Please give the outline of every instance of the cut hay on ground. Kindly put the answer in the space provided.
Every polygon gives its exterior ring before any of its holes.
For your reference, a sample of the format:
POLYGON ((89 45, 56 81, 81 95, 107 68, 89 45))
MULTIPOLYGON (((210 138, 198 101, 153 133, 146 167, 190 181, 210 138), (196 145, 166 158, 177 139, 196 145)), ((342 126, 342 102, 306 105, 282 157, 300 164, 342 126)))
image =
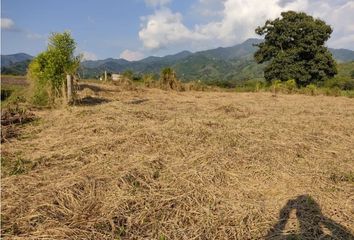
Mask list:
POLYGON ((95 97, 109 100, 98 104, 74 106, 63 110, 47 110, 35 113, 42 118, 41 124, 25 126, 23 130, 28 137, 2 144, 2 158, 8 162, 21 160, 23 172, 5 171, 2 175, 2 223, 1 234, 6 239, 282 239, 299 236, 303 239, 319 239, 327 235, 335 239, 351 239, 354 233, 354 217, 354 101, 350 98, 294 95, 279 95, 275 99, 268 93, 178 92, 153 89, 122 90, 118 86, 102 85, 91 85, 98 87, 95 97), (130 104, 137 99, 149 99, 138 104, 130 104))
POLYGON ((1 111, 1 143, 7 141, 12 138, 16 137, 19 135, 18 126, 32 121, 35 120, 35 115, 32 113, 28 111, 22 109, 17 106, 18 107, 11 107, 1 111))

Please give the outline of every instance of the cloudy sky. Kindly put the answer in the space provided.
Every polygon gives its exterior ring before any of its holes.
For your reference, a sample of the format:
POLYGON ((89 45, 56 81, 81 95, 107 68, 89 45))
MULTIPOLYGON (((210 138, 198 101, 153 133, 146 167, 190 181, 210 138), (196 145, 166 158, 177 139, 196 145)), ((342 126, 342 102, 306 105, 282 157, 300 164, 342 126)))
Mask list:
POLYGON ((251 37, 256 37, 254 30, 257 26, 264 24, 265 20, 277 18, 282 11, 293 10, 306 12, 324 20, 333 27, 334 31, 328 45, 335 48, 346 48, 354 50, 354 0, 128 0, 1 0, 1 54, 8 54, 23 52, 35 55, 44 50, 48 36, 52 32, 61 32, 65 30, 70 30, 78 45, 78 52, 83 53, 86 59, 121 58, 129 60, 137 60, 150 55, 161 56, 185 50, 195 51, 237 44, 251 37))

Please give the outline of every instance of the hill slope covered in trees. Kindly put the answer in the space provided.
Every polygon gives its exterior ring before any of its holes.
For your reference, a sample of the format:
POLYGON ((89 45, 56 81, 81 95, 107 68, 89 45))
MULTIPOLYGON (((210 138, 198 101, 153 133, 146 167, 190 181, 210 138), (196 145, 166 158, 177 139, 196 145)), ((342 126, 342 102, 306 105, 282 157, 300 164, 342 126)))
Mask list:
MULTIPOLYGON (((81 63, 80 74, 83 78, 93 78, 101 74, 105 71, 116 73, 130 70, 139 74, 149 73, 158 74, 162 68, 171 67, 175 69, 178 76, 182 81, 200 80, 206 82, 222 82, 235 84, 248 79, 263 78, 263 69, 264 65, 257 65, 252 56, 258 47, 253 46, 263 41, 260 39, 249 39, 244 42, 231 47, 212 49, 193 53, 188 51, 183 51, 179 53, 162 57, 151 56, 139 61, 128 61, 124 59, 116 59, 110 58, 102 60, 90 61, 84 61, 81 63)), ((28 61, 32 57, 28 55, 24 61, 20 61, 17 54, 13 55, 2 55, 2 60, 5 64, 2 67, 2 74, 24 75, 28 61)), ((329 49, 339 63, 344 63, 354 61, 354 51, 346 49, 329 49)))

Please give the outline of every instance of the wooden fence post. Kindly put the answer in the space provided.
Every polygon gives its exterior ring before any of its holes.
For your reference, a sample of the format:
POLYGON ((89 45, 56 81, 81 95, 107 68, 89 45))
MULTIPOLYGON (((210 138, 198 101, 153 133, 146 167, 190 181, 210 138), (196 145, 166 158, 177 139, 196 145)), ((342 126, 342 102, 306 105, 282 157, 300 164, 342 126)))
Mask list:
POLYGON ((72 101, 72 92, 73 94, 72 87, 72 79, 71 75, 67 74, 66 79, 67 77, 67 99, 68 103, 71 103, 72 101))

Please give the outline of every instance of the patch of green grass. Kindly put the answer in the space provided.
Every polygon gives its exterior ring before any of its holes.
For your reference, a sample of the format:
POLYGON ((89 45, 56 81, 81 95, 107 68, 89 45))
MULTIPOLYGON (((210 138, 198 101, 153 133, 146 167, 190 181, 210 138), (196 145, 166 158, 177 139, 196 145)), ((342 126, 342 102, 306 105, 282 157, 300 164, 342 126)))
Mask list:
POLYGON ((16 78, 21 79, 25 78, 25 76, 19 75, 4 74, 1 74, 1 78, 16 78))
POLYGON ((30 165, 31 165, 31 161, 20 158, 16 159, 12 169, 11 168, 10 175, 17 175, 22 174, 27 172, 29 164, 30 165))
POLYGON ((334 173, 330 174, 330 180, 331 180, 336 183, 341 182, 347 182, 354 183, 354 172, 353 172, 349 171, 351 172, 341 173, 334 173))
POLYGON ((27 173, 27 172, 33 168, 33 164, 32 161, 22 158, 18 153, 15 157, 11 157, 1 156, 1 169, 2 175, 7 176, 18 175, 27 173))
POLYGON ((26 87, 19 85, 12 85, 5 84, 1 85, 1 106, 4 107, 8 106, 9 105, 18 103, 22 102, 26 102, 26 87))

